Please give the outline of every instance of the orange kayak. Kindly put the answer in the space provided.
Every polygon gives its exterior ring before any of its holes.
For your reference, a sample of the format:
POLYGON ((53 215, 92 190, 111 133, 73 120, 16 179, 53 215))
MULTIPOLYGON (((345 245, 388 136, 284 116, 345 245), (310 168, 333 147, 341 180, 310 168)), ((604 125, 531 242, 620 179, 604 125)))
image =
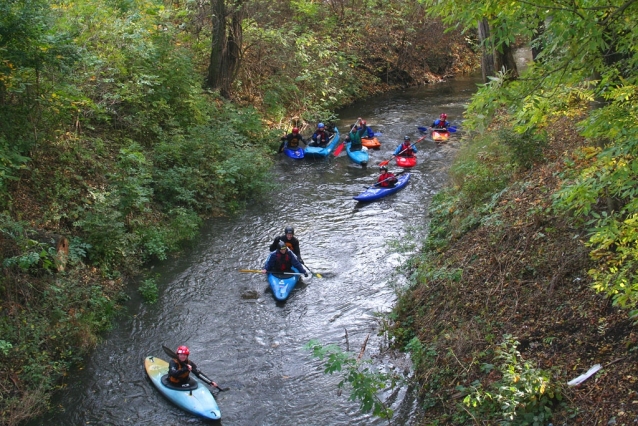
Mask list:
POLYGON ((433 128, 432 133, 432 139, 436 142, 446 142, 448 139, 450 134, 449 131, 445 130, 434 130, 433 128))
POLYGON ((362 143, 362 145, 370 149, 379 149, 381 145, 381 144, 376 137, 372 137, 374 138, 363 138, 361 139, 362 143))

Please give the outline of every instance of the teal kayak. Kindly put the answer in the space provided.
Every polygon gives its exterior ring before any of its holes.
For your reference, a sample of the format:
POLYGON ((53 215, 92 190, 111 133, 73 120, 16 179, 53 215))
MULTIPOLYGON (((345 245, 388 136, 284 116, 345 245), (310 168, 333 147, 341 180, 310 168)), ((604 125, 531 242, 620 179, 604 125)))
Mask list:
POLYGON ((169 363, 159 358, 152 356, 145 358, 145 368, 149 377, 157 389, 169 400, 182 409, 190 413, 207 419, 216 420, 221 419, 221 413, 215 399, 206 385, 193 374, 191 375, 190 383, 181 388, 172 385, 167 381, 169 363))
POLYGON ((315 146, 307 146, 304 150, 305 156, 314 157, 326 157, 330 155, 335 149, 339 142, 340 135, 337 127, 335 125, 334 129, 334 133, 332 137, 328 143, 325 147, 315 146))
POLYGON ((356 151, 351 151, 350 147, 352 146, 350 142, 346 144, 346 149, 348 157, 355 163, 366 167, 369 160, 369 155, 368 148, 364 147, 360 150, 356 151))

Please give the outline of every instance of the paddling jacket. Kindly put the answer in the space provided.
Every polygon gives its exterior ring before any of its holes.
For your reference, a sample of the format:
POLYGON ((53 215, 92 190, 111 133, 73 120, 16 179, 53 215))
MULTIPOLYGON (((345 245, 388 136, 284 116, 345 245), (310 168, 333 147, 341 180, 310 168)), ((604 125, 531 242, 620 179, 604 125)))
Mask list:
POLYGON ((409 157, 414 156, 414 154, 418 151, 416 147, 409 143, 407 144, 404 142, 395 150, 394 155, 396 156, 400 155, 404 157, 409 157))
POLYGON ((449 125, 449 123, 445 120, 438 119, 434 121, 431 127, 438 129, 447 129, 449 125))
POLYGON ((323 130, 317 130, 311 137, 314 142, 321 144, 327 144, 328 141, 331 136, 331 133, 324 128, 323 130))
POLYGON ((378 179, 378 186, 385 187, 392 187, 396 184, 398 180, 393 173, 389 172, 386 172, 381 174, 378 179))
POLYGON ((191 365, 193 374, 199 375, 199 371, 196 365, 191 361, 187 359, 186 362, 182 363, 177 359, 174 358, 169 361, 169 369, 168 373, 170 382, 177 385, 180 385, 189 383, 189 375, 191 371, 189 370, 187 365, 191 365))
POLYGON ((303 273, 305 272, 305 269, 299 261, 296 256, 291 250, 287 250, 283 255, 280 250, 274 250, 270 255, 265 263, 264 268, 266 271, 275 273, 280 272, 292 272, 292 268, 293 266, 298 270, 303 273))
POLYGON ((286 136, 282 137, 282 142, 279 148, 278 152, 282 152, 285 147, 292 149, 295 149, 299 147, 299 142, 306 142, 300 133, 296 134, 291 133, 286 136))
POLYGON ((285 243, 288 248, 294 252, 300 262, 300 263, 304 263, 301 257, 300 253, 300 249, 299 242, 297 238, 293 236, 289 241, 285 235, 283 236, 279 236, 275 238, 273 242, 270 246, 269 249, 271 252, 277 250, 279 247, 279 242, 282 241, 285 243))
POLYGON ((362 145, 361 138, 365 135, 366 129, 370 129, 366 127, 367 128, 360 128, 349 133, 349 138, 350 138, 349 142, 351 142, 350 149, 352 151, 357 151, 362 149, 362 145))

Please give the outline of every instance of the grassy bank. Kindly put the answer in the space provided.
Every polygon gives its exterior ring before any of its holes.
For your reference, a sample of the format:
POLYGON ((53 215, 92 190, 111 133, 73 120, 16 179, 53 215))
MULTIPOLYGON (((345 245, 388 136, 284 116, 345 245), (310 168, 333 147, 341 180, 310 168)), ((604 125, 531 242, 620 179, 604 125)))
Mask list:
POLYGON ((550 128, 531 134, 513 133, 505 119, 493 123, 488 131, 467 139, 451 170, 451 185, 435 197, 430 213, 430 233, 421 254, 412 260, 412 286, 405 291, 395 309, 390 333, 396 346, 411 351, 419 381, 424 412, 422 424, 606 424, 613 419, 619 424, 631 424, 636 417, 635 364, 638 341, 628 312, 593 290, 591 272, 597 265, 586 245, 592 229, 561 206, 559 194, 575 171, 591 165, 594 149, 573 124, 583 117, 581 110, 573 109, 550 128), (569 387, 566 383, 596 364, 602 364, 603 370, 578 387, 569 387))

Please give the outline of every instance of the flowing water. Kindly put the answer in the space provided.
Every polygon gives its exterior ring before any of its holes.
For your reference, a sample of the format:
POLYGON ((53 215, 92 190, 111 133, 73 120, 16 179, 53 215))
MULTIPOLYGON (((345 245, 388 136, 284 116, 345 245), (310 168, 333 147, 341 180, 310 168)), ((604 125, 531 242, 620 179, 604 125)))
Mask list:
MULTIPOLYGON (((191 348, 191 357, 206 374, 231 390, 217 394, 223 425, 349 425, 388 424, 359 411, 357 402, 349 401, 347 389, 341 395, 336 388, 342 376, 324 374, 322 364, 302 347, 311 339, 334 344, 357 355, 368 338, 365 353, 380 368, 406 373, 410 362, 387 351, 387 343, 378 333, 380 325, 379 313, 388 313, 395 301, 395 287, 405 284, 405 278, 395 272, 425 236, 429 200, 446 183, 446 171, 459 144, 463 107, 476 90, 477 78, 466 77, 435 85, 391 93, 359 102, 339 112, 342 137, 358 116, 365 118, 384 144, 379 151, 371 151, 370 165, 366 170, 350 162, 344 150, 340 157, 319 161, 278 158, 272 173, 279 188, 264 200, 254 202, 238 217, 210 220, 195 246, 178 259, 168 261, 153 270, 159 274, 160 301, 154 305, 143 304, 134 294, 127 312, 80 370, 71 372, 66 388, 53 401, 60 411, 32 424, 79 425, 150 425, 203 424, 207 423, 184 412, 162 397, 147 378, 143 365, 144 357, 151 355, 166 359, 161 344, 174 348, 183 343, 191 348), (378 162, 389 159, 405 134, 419 139, 418 126, 428 126, 443 111, 459 130, 448 144, 439 146, 427 140, 417 143, 419 164, 411 171, 410 185, 396 194, 370 204, 360 205, 351 198, 376 181, 378 162), (267 255, 270 242, 288 225, 294 225, 306 265, 324 278, 305 278, 284 304, 275 302, 263 275, 239 273, 238 269, 260 269, 267 255)), ((396 412, 392 424, 410 424, 419 406, 413 390, 405 387, 384 394, 396 412)), ((389 170, 399 171, 392 162, 389 170)))

